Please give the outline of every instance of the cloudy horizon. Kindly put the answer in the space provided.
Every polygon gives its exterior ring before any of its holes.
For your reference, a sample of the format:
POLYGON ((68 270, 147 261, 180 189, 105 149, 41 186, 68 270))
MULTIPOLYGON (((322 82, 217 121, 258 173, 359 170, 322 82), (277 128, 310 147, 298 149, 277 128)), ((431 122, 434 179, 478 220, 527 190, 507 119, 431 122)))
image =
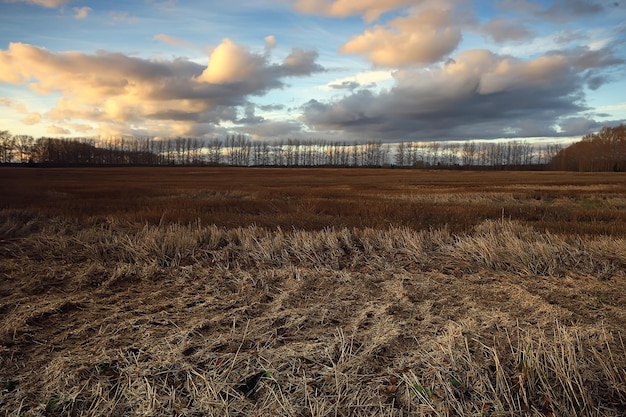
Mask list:
POLYGON ((179 136, 212 137, 241 132, 255 139, 324 138, 394 142, 405 140, 430 141, 549 138, 573 138, 626 122, 626 47, 626 2, 597 0, 491 0, 240 0, 236 3, 166 0, 119 1, 41 0, 0 0, 0 130, 36 136, 179 136))

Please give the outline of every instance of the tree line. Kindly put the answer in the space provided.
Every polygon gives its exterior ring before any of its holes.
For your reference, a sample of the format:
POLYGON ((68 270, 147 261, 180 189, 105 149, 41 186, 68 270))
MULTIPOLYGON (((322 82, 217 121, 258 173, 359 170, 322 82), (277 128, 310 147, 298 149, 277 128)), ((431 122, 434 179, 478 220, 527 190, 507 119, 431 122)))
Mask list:
POLYGON ((608 127, 602 128, 599 132, 584 136, 582 140, 577 142, 558 152, 551 161, 551 168, 558 170, 593 172, 607 171, 622 172, 626 171, 626 125, 622 125, 615 127, 608 127))
POLYGON ((53 165, 135 165, 139 166, 164 165, 254 166, 305 167, 323 166, 342 167, 395 167, 465 169, 546 169, 588 171, 626 171, 626 127, 622 125, 615 128, 605 128, 596 134, 585 136, 582 140, 565 148, 557 144, 540 146, 526 141, 513 140, 504 142, 486 141, 440 142, 403 141, 391 144, 374 141, 360 142, 290 139, 270 141, 259 141, 240 134, 210 139, 187 137, 165 138, 140 138, 128 137, 106 138, 79 138, 63 139, 48 137, 35 138, 25 135, 12 135, 7 131, 0 131, 0 163, 11 163, 53 165))

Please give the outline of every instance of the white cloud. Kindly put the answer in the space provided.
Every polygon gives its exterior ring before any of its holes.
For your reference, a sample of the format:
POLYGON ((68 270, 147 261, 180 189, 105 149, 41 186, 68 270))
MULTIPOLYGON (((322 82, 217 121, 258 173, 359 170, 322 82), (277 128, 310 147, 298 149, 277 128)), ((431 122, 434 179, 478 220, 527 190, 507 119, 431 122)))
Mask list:
POLYGON ((370 88, 374 85, 380 83, 385 83, 393 80, 392 71, 386 70, 375 70, 371 71, 366 71, 358 73, 353 76, 345 77, 334 80, 318 88, 325 90, 330 90, 340 88, 347 88, 354 87, 352 89, 360 87, 366 87, 370 88))

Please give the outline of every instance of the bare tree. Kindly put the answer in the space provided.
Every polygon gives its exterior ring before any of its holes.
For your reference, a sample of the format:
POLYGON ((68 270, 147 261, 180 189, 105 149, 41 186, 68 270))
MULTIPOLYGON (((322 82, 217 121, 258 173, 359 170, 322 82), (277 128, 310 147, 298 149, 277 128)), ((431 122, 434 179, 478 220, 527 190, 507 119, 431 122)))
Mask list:
POLYGON ((462 164, 466 167, 471 167, 475 164, 476 152, 476 143, 473 141, 466 141, 463 146, 462 157, 462 164))
POLYGON ((15 149, 15 140, 8 130, 3 130, 5 131, 0 131, 0 163, 8 163, 12 162, 13 156, 15 149))
POLYGON ((33 147, 35 142, 33 137, 28 135, 16 135, 15 138, 15 148, 17 152, 19 157, 19 161, 22 163, 26 163, 31 159, 31 155, 33 147))

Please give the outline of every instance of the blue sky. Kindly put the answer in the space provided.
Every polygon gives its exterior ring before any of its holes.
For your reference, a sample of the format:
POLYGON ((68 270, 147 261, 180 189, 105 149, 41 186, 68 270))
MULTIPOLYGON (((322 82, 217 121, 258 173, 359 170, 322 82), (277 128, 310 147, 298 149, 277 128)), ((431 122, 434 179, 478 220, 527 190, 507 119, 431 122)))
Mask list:
POLYGON ((571 139, 626 121, 626 46, 626 1, 585 0, 387 0, 239 0, 235 2, 187 0, 92 1, 84 0, 0 0, 0 130, 39 136, 109 136, 113 135, 222 137, 229 133, 245 133, 255 139, 324 138, 335 140, 448 140, 521 138, 571 139))

